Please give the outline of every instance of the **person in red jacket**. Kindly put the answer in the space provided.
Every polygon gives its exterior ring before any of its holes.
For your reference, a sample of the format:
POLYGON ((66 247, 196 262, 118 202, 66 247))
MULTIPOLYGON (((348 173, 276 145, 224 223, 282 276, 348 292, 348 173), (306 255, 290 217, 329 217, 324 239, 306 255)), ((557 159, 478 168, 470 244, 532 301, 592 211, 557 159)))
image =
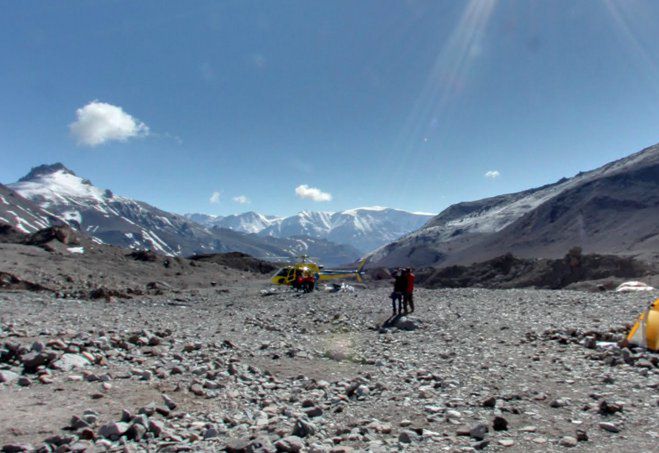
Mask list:
POLYGON ((405 313, 407 313, 409 307, 409 312, 414 312, 414 303, 413 296, 415 276, 413 273, 411 268, 408 268, 405 270, 406 288, 405 292, 403 296, 403 301, 405 313))

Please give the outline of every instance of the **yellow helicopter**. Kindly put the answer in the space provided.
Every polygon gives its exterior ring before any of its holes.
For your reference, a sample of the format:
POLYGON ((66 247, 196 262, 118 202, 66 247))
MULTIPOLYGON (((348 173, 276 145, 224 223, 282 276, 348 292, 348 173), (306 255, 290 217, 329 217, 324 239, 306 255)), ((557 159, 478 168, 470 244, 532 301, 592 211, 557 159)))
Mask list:
POLYGON ((363 283, 362 275, 365 273, 362 270, 367 260, 363 260, 356 269, 352 270, 336 269, 326 269, 321 265, 309 260, 308 255, 302 255, 299 262, 284 267, 278 270, 271 279, 272 284, 291 286, 295 286, 297 278, 306 274, 316 278, 319 281, 326 281, 336 279, 340 279, 355 278, 359 283, 363 283))

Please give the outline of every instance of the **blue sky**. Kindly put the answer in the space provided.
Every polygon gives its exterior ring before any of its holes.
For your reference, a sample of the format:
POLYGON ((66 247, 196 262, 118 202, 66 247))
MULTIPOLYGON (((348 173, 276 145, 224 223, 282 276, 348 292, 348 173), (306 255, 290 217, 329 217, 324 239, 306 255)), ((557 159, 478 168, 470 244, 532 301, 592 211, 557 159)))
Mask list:
POLYGON ((0 182, 13 182, 35 165, 60 161, 99 186, 171 211, 227 214, 249 210, 286 216, 302 210, 336 210, 375 205, 436 213, 453 203, 539 186, 603 164, 659 141, 659 2, 634 0, 619 1, 402 1, 172 1, 18 2, 2 0, 0 20, 0 182))

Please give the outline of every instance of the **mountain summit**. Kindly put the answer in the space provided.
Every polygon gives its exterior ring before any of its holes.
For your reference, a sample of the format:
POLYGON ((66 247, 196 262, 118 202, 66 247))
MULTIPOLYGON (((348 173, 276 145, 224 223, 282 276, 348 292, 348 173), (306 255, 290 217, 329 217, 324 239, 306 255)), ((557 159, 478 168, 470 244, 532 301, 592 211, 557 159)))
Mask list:
POLYGON ((32 168, 28 174, 23 177, 19 179, 19 182, 33 181, 41 177, 54 174, 59 172, 70 175, 76 176, 74 172, 69 169, 63 164, 58 162, 53 164, 46 164, 35 167, 32 168))

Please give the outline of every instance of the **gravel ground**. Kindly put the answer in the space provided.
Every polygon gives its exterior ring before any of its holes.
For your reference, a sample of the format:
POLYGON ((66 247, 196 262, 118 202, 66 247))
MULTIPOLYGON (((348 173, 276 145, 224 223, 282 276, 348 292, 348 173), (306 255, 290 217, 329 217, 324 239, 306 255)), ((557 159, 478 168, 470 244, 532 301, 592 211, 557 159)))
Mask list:
POLYGON ((28 292, 0 293, 0 381, 0 443, 8 451, 36 449, 43 451, 183 451, 187 450, 268 451, 488 451, 659 451, 659 354, 614 346, 645 305, 659 295, 527 290, 417 290, 415 314, 386 324, 391 310, 387 288, 335 293, 261 295, 265 282, 253 284, 112 301, 59 299, 28 292))

